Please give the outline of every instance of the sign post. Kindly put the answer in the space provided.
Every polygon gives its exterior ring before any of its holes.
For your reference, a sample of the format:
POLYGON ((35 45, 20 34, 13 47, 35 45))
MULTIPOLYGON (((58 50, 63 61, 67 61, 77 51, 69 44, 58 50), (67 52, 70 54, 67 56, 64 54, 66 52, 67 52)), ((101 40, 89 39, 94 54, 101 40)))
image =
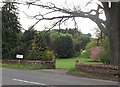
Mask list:
POLYGON ((20 65, 20 59, 24 59, 23 58, 23 55, 17 54, 16 57, 17 58, 19 59, 18 62, 20 65))

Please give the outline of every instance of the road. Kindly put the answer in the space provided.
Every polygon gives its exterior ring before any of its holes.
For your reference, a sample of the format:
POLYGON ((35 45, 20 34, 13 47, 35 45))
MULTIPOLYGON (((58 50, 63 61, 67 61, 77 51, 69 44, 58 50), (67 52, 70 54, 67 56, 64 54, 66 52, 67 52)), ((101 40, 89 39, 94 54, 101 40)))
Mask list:
POLYGON ((77 77, 72 76, 68 75, 55 74, 55 73, 42 72, 37 70, 23 70, 9 69, 3 68, 2 71, 2 84, 5 85, 118 85, 118 82, 112 81, 102 80, 92 79, 77 77))

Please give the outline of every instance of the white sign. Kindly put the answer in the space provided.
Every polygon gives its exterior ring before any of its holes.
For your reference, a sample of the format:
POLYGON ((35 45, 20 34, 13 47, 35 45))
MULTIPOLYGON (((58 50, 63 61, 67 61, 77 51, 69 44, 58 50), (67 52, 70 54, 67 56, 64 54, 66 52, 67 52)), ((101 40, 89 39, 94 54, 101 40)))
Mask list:
POLYGON ((21 55, 17 54, 16 57, 17 58, 23 59, 23 55, 21 55))

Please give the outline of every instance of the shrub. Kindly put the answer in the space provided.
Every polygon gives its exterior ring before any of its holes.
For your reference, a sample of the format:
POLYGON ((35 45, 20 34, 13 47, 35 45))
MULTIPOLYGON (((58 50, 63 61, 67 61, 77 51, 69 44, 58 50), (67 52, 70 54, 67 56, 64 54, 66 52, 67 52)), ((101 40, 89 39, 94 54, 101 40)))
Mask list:
POLYGON ((55 58, 54 53, 50 51, 45 51, 44 53, 44 57, 41 59, 44 61, 50 61, 55 58))
POLYGON ((96 45, 96 41, 95 40, 91 40, 93 41, 89 42, 84 51, 84 52, 81 53, 81 57, 88 58, 90 58, 90 53, 91 55, 90 50, 90 49, 96 45))
POLYGON ((110 51, 102 51, 100 54, 101 61, 105 64, 110 64, 111 60, 111 58, 110 51))
POLYGON ((81 57, 88 58, 90 57, 90 51, 88 49, 87 51, 85 50, 81 52, 81 57))
POLYGON ((104 49, 105 50, 101 52, 100 55, 101 61, 105 64, 110 64, 111 60, 111 52, 109 42, 107 38, 106 38, 102 40, 100 44, 100 47, 101 45, 104 49))
POLYGON ((100 51, 101 53, 104 49, 100 46, 94 46, 96 47, 92 47, 90 50, 91 54, 90 57, 92 61, 95 61, 100 60, 100 55, 99 57, 100 51))

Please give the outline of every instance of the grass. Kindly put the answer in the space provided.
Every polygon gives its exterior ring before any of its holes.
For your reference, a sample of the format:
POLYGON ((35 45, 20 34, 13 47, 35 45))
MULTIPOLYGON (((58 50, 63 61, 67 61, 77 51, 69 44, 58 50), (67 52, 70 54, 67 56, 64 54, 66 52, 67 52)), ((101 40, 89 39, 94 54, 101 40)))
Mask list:
MULTIPOLYGON (((98 61, 94 62, 90 61, 90 58, 85 58, 77 57, 73 57, 75 58, 63 59, 56 59, 56 69, 68 69, 68 70, 76 67, 74 66, 76 65, 74 65, 77 59, 78 60, 79 60, 80 63, 87 64, 102 64, 102 62, 98 61)), ((34 69, 32 70, 41 69, 48 69, 48 67, 44 66, 35 66, 24 64, 3 64, 1 65, 0 63, 0 68, 2 66, 4 68, 9 68, 22 69, 34 69)))
POLYGON ((48 69, 50 67, 44 66, 35 66, 24 64, 2 64, 3 69, 4 68, 8 68, 21 69, 31 70, 44 69, 48 69))
POLYGON ((79 70, 75 68, 71 69, 70 68, 68 74, 71 75, 73 75, 79 77, 83 77, 97 79, 101 79, 105 80, 118 81, 118 79, 119 81, 118 76, 106 74, 94 73, 89 73, 91 72, 87 73, 89 72, 84 72, 79 70))
POLYGON ((0 67, 1 69, 2 65, 0 62, 0 67))
POLYGON ((85 64, 103 64, 103 63, 99 61, 94 61, 96 62, 91 61, 90 58, 85 58, 77 57, 73 57, 75 58, 65 59, 57 59, 56 62, 56 68, 59 69, 67 69, 68 70, 68 74, 71 75, 77 76, 78 77, 82 77, 91 78, 98 79, 109 80, 118 81, 118 77, 113 75, 108 75, 96 73, 90 73, 81 71, 75 68, 75 64, 76 60, 79 60, 80 63, 85 64))
POLYGON ((94 61, 96 62, 91 61, 90 58, 85 58, 77 57, 73 57, 75 58, 63 59, 57 59, 56 62, 56 68, 59 69, 68 69, 75 68, 75 64, 76 60, 80 60, 78 61, 82 64, 103 64, 103 63, 99 61, 94 61))
MULTIPOLYGON (((109 75, 110 76, 106 75, 102 75, 97 73, 91 73, 83 72, 77 69, 76 70, 74 63, 75 65, 76 60, 79 60, 80 63, 85 64, 104 64, 102 62, 98 61, 94 62, 89 59, 91 58, 85 58, 77 57, 73 57, 75 58, 63 59, 57 59, 56 62, 56 69, 67 69, 68 71, 68 73, 69 75, 73 75, 79 77, 77 76, 81 77, 92 78, 98 79, 111 80, 118 81, 118 77, 109 75)), ((0 64, 0 67, 7 68, 21 69, 30 70, 47 69, 50 67, 42 66, 35 66, 24 64, 0 64)))

